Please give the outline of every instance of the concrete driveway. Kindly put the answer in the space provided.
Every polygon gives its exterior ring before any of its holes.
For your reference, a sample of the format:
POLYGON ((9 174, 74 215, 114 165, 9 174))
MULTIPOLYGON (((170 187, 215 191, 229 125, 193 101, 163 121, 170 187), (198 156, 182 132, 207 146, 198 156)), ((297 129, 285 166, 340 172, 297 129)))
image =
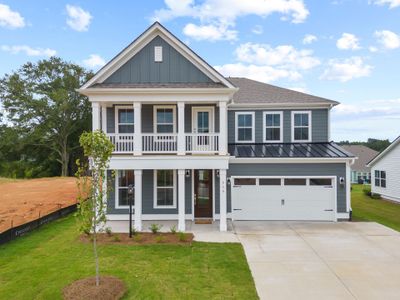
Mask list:
POLYGON ((283 222, 235 221, 233 225, 238 237, 244 248, 256 286, 260 299, 400 299, 400 233, 376 223, 361 223, 283 222))

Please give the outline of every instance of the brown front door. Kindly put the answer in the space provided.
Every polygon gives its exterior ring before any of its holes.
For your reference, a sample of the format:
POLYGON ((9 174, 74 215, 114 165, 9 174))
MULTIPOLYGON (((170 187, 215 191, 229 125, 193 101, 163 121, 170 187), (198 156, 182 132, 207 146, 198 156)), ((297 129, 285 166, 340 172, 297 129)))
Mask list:
POLYGON ((195 218, 212 218, 212 170, 194 170, 194 196, 195 218))

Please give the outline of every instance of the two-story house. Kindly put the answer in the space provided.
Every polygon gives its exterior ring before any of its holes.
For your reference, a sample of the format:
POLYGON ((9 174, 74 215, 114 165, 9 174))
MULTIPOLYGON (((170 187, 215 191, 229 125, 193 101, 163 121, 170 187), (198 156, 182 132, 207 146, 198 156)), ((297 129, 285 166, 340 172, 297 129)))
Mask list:
POLYGON ((339 219, 348 219, 350 211, 350 164, 355 157, 330 141, 330 110, 337 102, 281 88, 244 78, 225 78, 160 24, 156 22, 101 69, 94 77, 81 87, 80 92, 88 96, 92 104, 93 130, 102 129, 115 146, 107 174, 110 179, 113 189, 107 201, 107 217, 110 224, 128 221, 128 185, 134 185, 134 226, 141 231, 143 220, 177 220, 178 230, 185 230, 186 221, 205 217, 219 223, 221 232, 227 230, 227 220, 312 220, 335 221, 339 219))

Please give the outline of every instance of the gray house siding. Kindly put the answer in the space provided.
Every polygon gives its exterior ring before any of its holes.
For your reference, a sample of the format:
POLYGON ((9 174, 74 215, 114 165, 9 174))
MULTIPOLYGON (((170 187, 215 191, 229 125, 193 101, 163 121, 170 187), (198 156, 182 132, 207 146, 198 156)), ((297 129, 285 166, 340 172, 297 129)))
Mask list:
POLYGON ((120 83, 124 84, 129 83, 177 83, 212 82, 212 80, 159 36, 157 36, 133 57, 103 82, 106 83, 120 83), (162 54, 163 58, 162 62, 154 62, 154 46, 162 46, 162 54))
MULTIPOLYGON (((254 110, 255 114, 255 143, 263 143, 263 111, 283 111, 283 142, 287 143, 291 143, 291 112, 297 110, 254 110)), ((312 142, 328 142, 328 109, 312 109, 312 142)), ((235 143, 235 112, 240 112, 240 110, 228 110, 228 143, 235 143)), ((249 110, 245 110, 242 112, 249 112, 249 110)))
MULTIPOLYGON (((345 163, 329 163, 325 164, 321 163, 315 164, 303 164, 305 163, 287 164, 278 163, 274 164, 229 164, 228 177, 233 176, 337 176, 337 213, 346 212, 346 190, 345 185, 339 185, 339 177, 343 177, 346 178, 346 167, 345 163)), ((230 186, 228 186, 228 200, 227 198, 229 209, 231 204, 230 186)))

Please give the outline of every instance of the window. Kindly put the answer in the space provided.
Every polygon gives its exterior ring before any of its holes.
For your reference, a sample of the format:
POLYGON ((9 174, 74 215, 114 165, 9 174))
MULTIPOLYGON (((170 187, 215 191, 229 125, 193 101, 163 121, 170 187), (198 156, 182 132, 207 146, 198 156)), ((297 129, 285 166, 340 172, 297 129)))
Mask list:
MULTIPOLYGON (((116 185, 116 191, 117 189, 116 198, 117 196, 116 206, 117 208, 126 207, 129 205, 128 192, 128 187, 131 183, 134 187, 134 171, 132 170, 120 170, 117 172, 116 185)), ((132 203, 134 206, 134 194, 133 192, 132 198, 133 202, 132 203)))
POLYGON ((279 178, 260 178, 259 181, 259 185, 276 186, 280 186, 281 184, 281 179, 279 178))
POLYGON ((283 116, 282 112, 264 112, 264 141, 269 142, 282 142, 282 128, 283 116))
POLYGON ((155 170, 155 174, 154 178, 155 182, 155 186, 154 201, 155 199, 154 208, 175 208, 176 206, 175 188, 176 184, 175 182, 176 178, 174 170, 155 170))
POLYGON ((380 187, 386 188, 386 171, 383 171, 375 170, 375 186, 380 187))
POLYGON ((234 179, 234 185, 256 185, 256 179, 254 178, 236 178, 238 179, 234 179))
POLYGON ((332 186, 332 181, 331 179, 321 178, 311 178, 310 181, 310 185, 313 186, 332 186))
POLYGON ((154 49, 154 61, 157 62, 162 62, 163 60, 162 46, 155 46, 154 49))
POLYGON ((237 112, 236 115, 236 142, 242 143, 249 142, 254 142, 254 112, 237 112))
POLYGON ((306 185, 306 179, 300 178, 287 178, 289 179, 284 179, 284 185, 289 186, 299 186, 306 185))
POLYGON ((116 117, 117 125, 116 127, 118 131, 118 133, 134 133, 134 111, 132 108, 120 107, 116 107, 116 112, 117 116, 116 117))
POLYGON ((299 112, 293 111, 292 114, 292 141, 295 142, 310 142, 311 140, 311 112, 309 111, 299 112))
POLYGON ((174 133, 175 131, 175 107, 173 106, 164 106, 162 107, 159 106, 155 107, 154 117, 155 123, 155 129, 157 133, 174 133))

